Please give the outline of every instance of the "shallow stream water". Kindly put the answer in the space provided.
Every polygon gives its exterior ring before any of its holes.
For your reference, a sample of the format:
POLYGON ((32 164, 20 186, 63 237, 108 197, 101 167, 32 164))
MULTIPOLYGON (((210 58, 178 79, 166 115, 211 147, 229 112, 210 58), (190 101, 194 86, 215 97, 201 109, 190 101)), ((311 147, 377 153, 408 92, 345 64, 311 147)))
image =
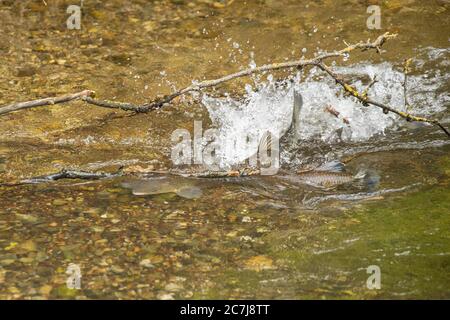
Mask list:
MULTIPOLYGON (((139 195, 128 187, 131 178, 123 177, 94 181, 68 180, 30 185, 0 187, 0 298, 19 299, 75 298, 166 299, 179 298, 292 299, 450 298, 450 149, 447 137, 435 127, 408 123, 371 107, 363 107, 343 95, 335 83, 320 73, 309 70, 276 72, 234 81, 195 98, 188 96, 158 111, 136 115, 90 106, 79 101, 7 114, 0 118, 0 183, 10 183, 67 169, 112 172, 123 166, 125 171, 163 170, 171 167, 172 131, 185 128, 193 135, 194 121, 202 121, 203 130, 214 126, 225 139, 247 132, 259 133, 280 124, 291 110, 293 90, 301 91, 303 98, 298 142, 282 144, 281 158, 283 170, 291 171, 355 157, 345 168, 351 175, 365 169, 376 174, 380 182, 371 190, 351 183, 326 190, 273 176, 218 179, 193 179, 155 176, 169 181, 157 195, 139 195), (68 264, 77 264, 81 272, 81 290, 66 287, 68 264), (368 266, 378 266, 381 272, 381 289, 367 288, 368 266), (323 111, 328 104, 340 112, 348 124, 323 111), (274 88, 279 79, 295 79, 284 86, 274 88), (187 197, 178 190, 194 189, 187 197)), ((83 1, 81 30, 66 30, 67 8, 71 1, 0 1, 0 105, 88 89, 95 90, 99 98, 141 103, 197 81, 218 77, 255 65, 312 56, 320 50, 331 51, 388 31, 400 34, 384 45, 381 57, 374 52, 356 53, 332 66, 361 90, 375 74, 379 80, 370 93, 374 99, 404 109, 402 61, 413 58, 408 90, 411 113, 437 118, 449 127, 449 1, 381 0, 382 30, 367 30, 367 6, 379 1, 348 0, 336 1, 180 1, 83 1)), ((225 165, 243 157, 238 148, 221 156, 225 165)))

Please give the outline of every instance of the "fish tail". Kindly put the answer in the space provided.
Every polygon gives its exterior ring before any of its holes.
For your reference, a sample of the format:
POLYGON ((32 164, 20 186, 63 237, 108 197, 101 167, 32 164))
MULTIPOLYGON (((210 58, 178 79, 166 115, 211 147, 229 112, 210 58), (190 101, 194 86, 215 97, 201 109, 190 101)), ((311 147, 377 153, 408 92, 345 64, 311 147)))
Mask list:
POLYGON ((303 104, 303 99, 301 94, 296 90, 294 90, 294 101, 293 108, 292 123, 291 125, 294 133, 294 137, 298 139, 298 135, 300 124, 300 114, 303 104))
POLYGON ((376 171, 372 170, 363 169, 358 171, 354 177, 355 180, 359 180, 360 184, 365 187, 371 192, 377 188, 379 184, 380 180, 380 176, 379 175, 376 171))

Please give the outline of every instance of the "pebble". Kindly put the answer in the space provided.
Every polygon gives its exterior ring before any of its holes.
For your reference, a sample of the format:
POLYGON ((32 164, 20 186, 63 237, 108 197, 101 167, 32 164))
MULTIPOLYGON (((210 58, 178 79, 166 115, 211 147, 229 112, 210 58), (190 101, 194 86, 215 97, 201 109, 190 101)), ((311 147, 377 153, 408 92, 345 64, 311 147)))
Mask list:
POLYGON ((53 288, 51 285, 42 285, 44 286, 40 287, 39 291, 42 295, 47 296, 50 294, 53 288))
POLYGON ((161 292, 159 293, 158 294, 156 298, 159 300, 174 300, 174 298, 173 293, 161 292))
POLYGON ((146 259, 142 260, 139 264, 139 265, 144 267, 147 268, 154 268, 154 266, 149 259, 146 259))
POLYGON ((67 201, 62 199, 57 199, 53 200, 52 204, 56 206, 62 206, 67 204, 67 201))
POLYGON ((163 288, 166 290, 170 292, 178 292, 184 289, 185 288, 181 285, 177 283, 169 283, 163 288))
POLYGON ((246 268, 255 271, 259 272, 263 270, 274 269, 273 260, 267 256, 259 255, 250 258, 246 260, 244 264, 246 268))
POLYGON ((17 77, 30 77, 36 74, 36 69, 34 66, 28 65, 26 65, 17 69, 17 77))

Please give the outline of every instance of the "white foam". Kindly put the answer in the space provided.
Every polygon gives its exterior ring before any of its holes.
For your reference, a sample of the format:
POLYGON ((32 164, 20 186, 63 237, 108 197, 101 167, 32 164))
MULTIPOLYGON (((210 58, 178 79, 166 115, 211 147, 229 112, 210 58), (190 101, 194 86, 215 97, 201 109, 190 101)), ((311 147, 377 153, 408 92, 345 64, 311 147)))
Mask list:
MULTIPOLYGON (((223 148, 218 152, 219 164, 224 167, 238 164, 256 152, 259 139, 267 130, 279 137, 289 126, 292 118, 294 89, 301 93, 303 98, 298 135, 303 142, 311 139, 320 140, 326 143, 332 143, 337 140, 347 142, 361 142, 380 134, 388 134, 388 129, 404 125, 395 114, 384 114, 380 108, 373 106, 366 107, 352 98, 344 95, 342 88, 337 85, 334 80, 314 70, 300 81, 298 75, 294 77, 295 82, 286 81, 282 87, 277 86, 270 75, 264 83, 255 83, 255 88, 248 86, 246 95, 242 101, 237 101, 230 98, 214 98, 207 95, 203 95, 203 102, 208 111, 214 126, 218 128, 219 142, 223 148), (324 110, 327 106, 331 106, 341 114, 339 119, 324 110), (348 125, 342 120, 343 116, 349 121, 348 125)), ((369 90, 369 96, 374 100, 384 103, 401 111, 405 111, 403 83, 404 79, 403 73, 395 69, 392 64, 386 62, 376 65, 360 64, 349 67, 337 67, 333 69, 338 73, 353 79, 377 76, 378 82, 369 90)), ((448 81, 448 76, 438 73, 432 77, 421 75, 408 77, 408 99, 412 107, 409 111, 417 115, 430 115, 444 110, 450 99, 447 94, 437 94, 436 90, 448 81)), ((367 83, 363 84, 360 79, 352 83, 361 93, 364 89, 367 83)))

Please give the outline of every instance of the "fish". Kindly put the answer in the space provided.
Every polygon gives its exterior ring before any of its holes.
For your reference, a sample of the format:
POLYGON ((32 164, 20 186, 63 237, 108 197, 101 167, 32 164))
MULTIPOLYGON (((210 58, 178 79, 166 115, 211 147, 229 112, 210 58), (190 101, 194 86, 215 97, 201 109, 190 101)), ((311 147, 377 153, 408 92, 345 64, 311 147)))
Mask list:
POLYGON ((360 179, 364 177, 364 173, 359 173, 355 175, 343 172, 332 172, 312 170, 312 171, 305 172, 297 174, 299 180, 311 185, 320 187, 329 188, 337 186, 342 184, 346 184, 360 179))
MULTIPOLYGON (((292 113, 291 120, 288 126, 282 130, 279 137, 277 137, 279 141, 282 141, 291 138, 295 140, 299 140, 299 131, 298 129, 300 125, 300 114, 303 103, 302 95, 296 90, 294 90, 293 97, 293 108, 292 113)), ((259 155, 261 150, 267 151, 268 150, 274 150, 279 147, 273 144, 273 137, 270 131, 266 131, 263 135, 259 144, 257 155, 258 153, 259 155)))
POLYGON ((328 162, 316 168, 298 172, 295 174, 288 174, 280 176, 281 179, 288 180, 291 182, 309 185, 320 188, 325 188, 325 189, 337 187, 337 186, 346 184, 353 183, 357 186, 364 187, 369 191, 373 191, 378 186, 380 179, 379 175, 374 170, 360 170, 355 174, 346 172, 344 164, 340 161, 334 160, 335 161, 328 162))
MULTIPOLYGON (((280 167, 279 159, 280 149, 279 150, 280 145, 288 142, 299 141, 299 136, 300 114, 303 103, 302 95, 296 90, 294 90, 293 97, 293 106, 291 119, 287 126, 281 130, 279 137, 274 136, 268 129, 262 136, 259 143, 257 152, 253 156, 248 158, 247 160, 252 159, 258 159, 260 163, 260 168, 275 168, 276 173, 280 167), (270 152, 270 157, 268 157, 268 152, 270 152)), ((268 170, 265 174, 270 174, 268 170)))
POLYGON ((155 177, 144 179, 136 179, 124 182, 122 186, 131 190, 133 195, 141 196, 148 195, 156 195, 161 194, 174 193, 181 197, 188 199, 195 199, 201 197, 203 193, 202 189, 198 187, 193 179, 185 179, 180 177, 168 176, 161 177, 155 177))
POLYGON ((303 105, 303 99, 301 94, 296 90, 294 90, 294 99, 293 108, 292 123, 290 128, 289 128, 287 133, 292 135, 295 140, 299 140, 299 130, 298 130, 300 126, 300 115, 301 109, 303 105))
MULTIPOLYGON (((134 195, 152 195, 168 193, 175 193, 183 198, 192 199, 199 198, 202 194, 202 190, 196 185, 195 181, 202 181, 206 178, 244 177, 248 176, 261 175, 262 170, 251 166, 239 167, 224 171, 211 171, 201 166, 182 170, 173 169, 168 171, 169 176, 155 177, 148 179, 136 180, 124 183, 123 186, 131 189, 134 195)), ((275 178, 280 179, 287 180, 291 182, 322 188, 333 188, 343 184, 354 183, 359 186, 363 186, 372 191, 379 184, 379 177, 377 173, 369 170, 361 170, 354 174, 345 171, 345 166, 341 161, 334 160, 312 169, 301 171, 294 173, 282 170, 275 178)), ((300 120, 300 114, 303 103, 302 96, 298 91, 294 90, 294 94, 292 116, 291 122, 281 133, 280 139, 299 139, 298 135, 300 120)), ((274 138, 268 131, 259 144, 258 154, 264 147, 264 152, 271 151, 271 158, 275 150, 279 155, 278 145, 273 144, 274 138)), ((271 165, 274 159, 269 159, 265 162, 260 160, 261 167, 271 165)), ((253 157, 257 157, 256 153, 253 157)))

